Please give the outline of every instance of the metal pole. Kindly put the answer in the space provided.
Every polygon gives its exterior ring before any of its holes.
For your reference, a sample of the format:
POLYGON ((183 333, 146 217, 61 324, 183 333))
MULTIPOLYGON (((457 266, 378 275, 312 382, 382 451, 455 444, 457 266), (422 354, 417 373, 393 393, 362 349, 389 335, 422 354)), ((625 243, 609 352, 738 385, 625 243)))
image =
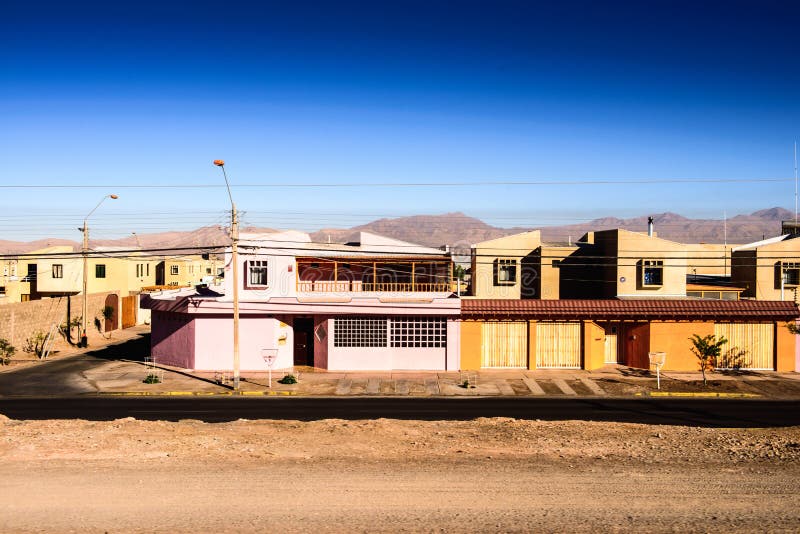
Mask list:
POLYGON ((88 339, 88 300, 87 296, 88 278, 88 234, 87 221, 85 218, 82 229, 83 235, 82 254, 83 268, 82 293, 82 322, 81 343, 88 339))
POLYGON ((231 205, 231 230, 232 252, 231 261, 233 292, 233 372, 234 390, 238 391, 240 384, 240 361, 239 338, 239 301, 238 264, 238 241, 239 237, 238 226, 238 216, 234 200, 233 200, 223 160, 216 160, 212 163, 222 169, 231 205))

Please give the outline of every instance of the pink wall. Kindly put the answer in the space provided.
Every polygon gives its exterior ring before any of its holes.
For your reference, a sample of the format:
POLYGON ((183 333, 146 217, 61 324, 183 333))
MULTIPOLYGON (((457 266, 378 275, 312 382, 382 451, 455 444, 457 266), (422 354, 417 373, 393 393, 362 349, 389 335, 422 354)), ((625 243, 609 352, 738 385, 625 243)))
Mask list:
POLYGON ((160 363, 190 369, 194 369, 195 343, 195 323, 191 315, 152 310, 151 353, 157 363, 160 363))
MULTIPOLYGON (((278 354, 273 369, 287 369, 293 367, 293 337, 291 327, 283 321, 284 327, 277 318, 262 316, 243 316, 240 320, 240 370, 245 371, 264 371, 269 370, 262 356, 262 349, 278 348, 278 354), (286 336, 282 344, 279 339, 282 335, 286 336)), ((195 341, 195 370, 231 370, 233 365, 233 330, 230 316, 204 316, 196 316, 195 341)))
POLYGON ((383 370, 445 370, 446 352, 444 348, 398 348, 382 347, 378 348, 344 347, 333 347, 330 341, 328 351, 328 369, 340 371, 383 370))

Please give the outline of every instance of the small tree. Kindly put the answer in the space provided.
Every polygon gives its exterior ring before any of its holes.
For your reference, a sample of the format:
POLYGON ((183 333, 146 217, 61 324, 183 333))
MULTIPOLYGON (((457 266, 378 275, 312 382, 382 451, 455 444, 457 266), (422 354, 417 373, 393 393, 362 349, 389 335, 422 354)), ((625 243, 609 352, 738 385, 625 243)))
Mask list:
POLYGON ((714 334, 710 334, 704 337, 695 334, 689 338, 693 345, 692 350, 693 354, 697 357, 703 378, 704 385, 707 385, 706 370, 713 370, 720 355, 722 350, 722 346, 729 341, 722 335, 718 340, 714 334))
POLYGON ((8 340, 4 338, 0 338, 0 365, 9 365, 11 358, 16 351, 16 349, 8 340))
POLYGON ((46 336, 44 332, 40 331, 35 331, 30 337, 26 339, 22 350, 25 352, 34 354, 37 358, 41 359, 43 355, 46 336))

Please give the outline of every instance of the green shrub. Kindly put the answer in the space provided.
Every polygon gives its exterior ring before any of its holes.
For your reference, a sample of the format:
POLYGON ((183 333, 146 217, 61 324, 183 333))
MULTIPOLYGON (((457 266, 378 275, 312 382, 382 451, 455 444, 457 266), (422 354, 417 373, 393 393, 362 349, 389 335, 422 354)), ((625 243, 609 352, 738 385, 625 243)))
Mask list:
POLYGON ((298 382, 297 378, 292 374, 291 373, 286 375, 278 381, 279 383, 286 384, 294 384, 298 382))
POLYGON ((0 338, 0 365, 6 365, 10 364, 11 358, 16 351, 16 348, 10 344, 8 340, 4 338, 0 338))

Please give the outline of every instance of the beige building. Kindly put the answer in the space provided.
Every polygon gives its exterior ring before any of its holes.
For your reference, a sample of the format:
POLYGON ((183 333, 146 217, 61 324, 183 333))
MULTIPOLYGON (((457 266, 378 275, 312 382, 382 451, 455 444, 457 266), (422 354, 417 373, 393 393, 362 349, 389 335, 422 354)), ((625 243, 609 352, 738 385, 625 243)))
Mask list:
POLYGON ((743 288, 742 297, 754 298, 758 300, 797 300, 797 289, 800 284, 800 240, 788 234, 733 248, 732 257, 731 281, 735 285, 743 288))
POLYGON ((534 251, 542 245, 540 231, 536 230, 486 241, 471 246, 471 269, 470 296, 487 299, 505 299, 540 298, 534 294, 532 279, 535 275, 534 266, 534 251))
POLYGON ((578 250, 559 263, 561 274, 560 299, 641 298, 673 298, 686 296, 686 245, 663 239, 651 235, 619 229, 587 233, 578 243, 578 250))

